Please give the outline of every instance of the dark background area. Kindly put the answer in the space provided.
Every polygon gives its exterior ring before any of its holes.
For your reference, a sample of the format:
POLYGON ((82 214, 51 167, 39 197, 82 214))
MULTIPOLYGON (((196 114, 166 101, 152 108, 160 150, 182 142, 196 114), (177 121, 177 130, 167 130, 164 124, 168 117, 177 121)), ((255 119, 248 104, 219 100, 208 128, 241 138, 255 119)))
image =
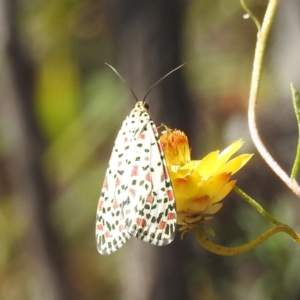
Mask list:
MULTIPOLYGON (((247 102, 257 29, 251 20, 243 18, 244 12, 238 0, 185 1, 181 0, 0 0, 0 269, 0 300, 92 300, 96 299, 149 300, 189 300, 248 299, 263 300, 300 299, 300 248, 286 235, 279 233, 251 252, 235 257, 220 257, 203 250, 193 236, 186 234, 182 241, 179 236, 170 246, 156 247, 133 238, 117 252, 109 256, 100 256, 96 251, 94 231, 97 202, 114 140, 123 120, 136 103, 129 90, 104 63, 108 62, 117 69, 140 99, 153 83, 183 62, 188 64, 159 84, 147 98, 151 116, 157 125, 163 124, 185 131, 189 138, 193 159, 199 159, 211 151, 224 148, 235 140, 243 138, 246 142, 241 151, 256 154, 237 176, 239 186, 258 201, 279 220, 299 230, 300 202, 271 172, 254 149, 247 126, 247 102)), ((259 129, 269 150, 289 174, 296 151, 297 137, 297 125, 293 110, 289 84, 293 82, 300 91, 300 3, 296 0, 285 0, 280 3, 268 46, 258 109, 259 129)), ((222 245, 233 246, 247 242, 273 226, 232 192, 224 201, 224 206, 211 222, 210 226, 216 233, 214 240, 222 245)), ((268 1, 248 0, 249 6, 261 21, 268 1)))

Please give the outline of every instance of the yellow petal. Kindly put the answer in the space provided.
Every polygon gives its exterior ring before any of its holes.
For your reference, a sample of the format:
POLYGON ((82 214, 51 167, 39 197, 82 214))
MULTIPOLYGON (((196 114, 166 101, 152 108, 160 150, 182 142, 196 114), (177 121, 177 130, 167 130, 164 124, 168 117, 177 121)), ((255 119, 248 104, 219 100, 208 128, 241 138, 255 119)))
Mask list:
POLYGON ((217 171, 222 165, 226 163, 231 156, 240 149, 244 142, 244 141, 240 139, 234 142, 220 153, 218 157, 218 160, 215 166, 215 171, 217 171))
POLYGON ((207 208, 208 204, 209 206, 210 199, 209 195, 200 195, 202 196, 198 197, 192 199, 188 201, 186 206, 184 210, 192 215, 200 212, 207 208))
POLYGON ((185 197, 177 197, 175 194, 176 198, 175 197, 176 201, 176 210, 178 214, 183 211, 187 207, 189 199, 185 197))
POLYGON ((184 178, 187 176, 191 175, 193 173, 195 166, 194 168, 195 163, 194 162, 190 162, 181 167, 177 165, 172 165, 174 166, 169 167, 169 171, 172 182, 173 182, 173 180, 180 178, 184 178))
POLYGON ((214 169, 219 153, 219 151, 215 151, 210 153, 201 160, 197 165, 196 169, 200 176, 204 178, 206 178, 210 176, 213 173, 214 169))
POLYGON ((207 180, 200 183, 198 191, 197 196, 200 196, 201 194, 210 196, 210 198, 214 198, 217 193, 219 193, 220 190, 222 190, 229 180, 231 176, 231 173, 223 173, 213 176, 207 180))
POLYGON ((170 176, 172 181, 178 178, 184 178, 189 175, 191 174, 190 170, 186 169, 182 169, 177 166, 172 166, 169 170, 170 176))
POLYGON ((188 198, 186 199, 193 197, 197 194, 198 183, 196 178, 191 176, 187 176, 184 178, 178 178, 172 181, 174 191, 176 199, 183 198, 188 198))
POLYGON ((223 204, 221 203, 217 203, 215 204, 210 206, 202 212, 205 214, 214 214, 220 210, 222 208, 223 204))
POLYGON ((221 172, 230 172, 233 174, 237 172, 240 169, 250 160, 253 155, 254 154, 243 154, 231 160, 224 165, 218 170, 221 172))
POLYGON ((200 161, 191 161, 187 163, 181 167, 182 170, 189 169, 187 170, 193 171, 198 165, 200 161))
POLYGON ((234 186, 236 182, 236 180, 233 180, 231 181, 225 185, 212 197, 210 205, 211 204, 215 203, 219 201, 220 201, 227 196, 234 186))

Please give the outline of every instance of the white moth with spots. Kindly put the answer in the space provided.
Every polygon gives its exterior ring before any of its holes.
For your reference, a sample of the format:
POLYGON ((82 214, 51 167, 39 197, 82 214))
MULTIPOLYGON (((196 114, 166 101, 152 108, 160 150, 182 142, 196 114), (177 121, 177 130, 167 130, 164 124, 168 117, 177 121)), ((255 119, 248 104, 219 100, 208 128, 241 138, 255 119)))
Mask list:
MULTIPOLYGON (((174 193, 168 172, 166 162, 156 127, 149 115, 145 99, 149 92, 156 84, 150 88, 143 101, 138 101, 134 108, 124 121, 115 141, 108 167, 106 173, 98 205, 96 217, 96 242, 99 253, 105 256, 117 250, 132 236, 154 245, 161 246, 166 245, 174 240, 176 228, 176 214, 174 193)), ((159 82, 171 73, 179 68, 178 67, 163 77, 159 82)), ((110 66, 116 72, 119 77, 121 76, 110 66)))

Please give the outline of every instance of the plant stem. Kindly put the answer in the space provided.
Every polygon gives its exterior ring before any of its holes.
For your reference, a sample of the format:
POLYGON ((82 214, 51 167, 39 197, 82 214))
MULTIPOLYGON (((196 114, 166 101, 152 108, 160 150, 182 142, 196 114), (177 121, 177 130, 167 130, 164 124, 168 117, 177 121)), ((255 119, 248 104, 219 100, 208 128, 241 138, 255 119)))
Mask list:
POLYGON ((293 101, 294 109, 297 120, 298 126, 298 137, 297 150, 294 164, 292 169, 291 176, 292 179, 296 179, 297 176, 299 171, 300 159, 300 99, 298 91, 296 89, 292 83, 291 84, 292 95, 293 101))
POLYGON ((300 188, 296 181, 290 178, 285 172, 277 163, 270 154, 264 145, 259 135, 256 122, 256 107, 261 77, 263 62, 264 55, 268 37, 278 4, 279 0, 270 0, 268 5, 262 25, 261 30, 258 32, 253 67, 250 91, 248 113, 248 121, 251 137, 258 151, 265 161, 274 172, 294 193, 300 197, 300 188))
POLYGON ((282 225, 282 223, 278 221, 274 218, 259 204, 252 198, 236 186, 233 187, 234 191, 240 196, 253 207, 263 216, 271 222, 276 225, 282 225))
POLYGON ((233 247, 227 247, 219 245, 210 240, 207 236, 204 228, 202 227, 199 228, 194 232, 196 236, 198 241, 202 247, 211 252, 219 255, 228 256, 232 256, 242 254, 247 252, 253 249, 275 234, 279 232, 285 232, 290 235, 297 244, 300 244, 300 237, 293 229, 286 225, 282 224, 270 229, 256 238, 250 242, 239 246, 233 247))
POLYGON ((255 24, 258 30, 259 32, 261 28, 261 25, 258 20, 252 12, 248 7, 244 1, 245 0, 240 0, 241 5, 243 8, 248 14, 255 24))

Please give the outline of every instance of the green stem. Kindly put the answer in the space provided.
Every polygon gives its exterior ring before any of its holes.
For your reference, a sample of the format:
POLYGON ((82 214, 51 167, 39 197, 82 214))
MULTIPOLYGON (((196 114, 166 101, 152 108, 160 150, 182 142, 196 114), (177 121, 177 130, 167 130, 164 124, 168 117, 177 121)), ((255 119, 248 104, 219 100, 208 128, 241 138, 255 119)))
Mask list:
POLYGON ((297 176, 299 171, 300 159, 300 99, 298 91, 296 89, 292 83, 291 82, 291 87, 293 102, 295 114, 297 119, 298 127, 298 137, 297 150, 294 164, 292 169, 291 176, 292 179, 296 179, 297 176))
POLYGON ((283 224, 284 225, 279 225, 267 231, 250 242, 240 246, 232 247, 227 247, 219 245, 210 240, 207 236, 203 227, 199 228, 194 232, 196 236, 198 241, 202 247, 211 252, 219 255, 228 256, 232 256, 241 254, 249 251, 253 249, 262 243, 273 235, 279 232, 285 232, 293 238, 296 243, 300 244, 300 237, 293 229, 288 226, 283 224))
POLYGON ((242 190, 235 186, 234 188, 235 192, 239 195, 252 206, 262 215, 277 226, 268 230, 253 240, 248 243, 239 246, 233 247, 227 247, 219 245, 210 240, 207 235, 207 230, 202 226, 197 227, 193 231, 198 241, 202 247, 211 252, 220 255, 227 256, 231 256, 241 254, 249 251, 253 249, 275 234, 279 232, 284 232, 291 236, 296 243, 300 245, 300 237, 290 226, 281 223, 274 218, 264 210, 262 206, 258 204, 255 200, 245 193, 242 190))
POLYGON ((259 32, 261 29, 261 25, 258 20, 254 15, 250 9, 248 7, 244 1, 245 0, 240 0, 241 5, 245 11, 249 14, 250 18, 252 19, 256 26, 259 32))
POLYGON ((234 191, 239 195, 247 202, 253 207, 263 216, 271 222, 275 224, 276 225, 282 225, 282 223, 278 221, 274 218, 267 212, 265 211, 263 207, 259 204, 252 198, 236 186, 233 187, 234 191))

